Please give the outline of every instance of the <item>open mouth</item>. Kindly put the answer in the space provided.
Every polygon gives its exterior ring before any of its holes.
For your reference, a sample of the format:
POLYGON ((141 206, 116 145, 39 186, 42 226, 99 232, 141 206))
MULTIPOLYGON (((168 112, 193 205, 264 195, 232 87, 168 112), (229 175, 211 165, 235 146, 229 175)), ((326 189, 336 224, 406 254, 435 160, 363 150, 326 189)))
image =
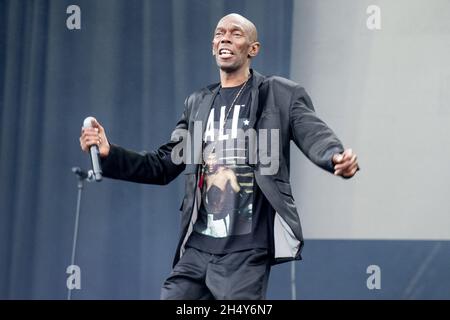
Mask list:
POLYGON ((219 50, 219 56, 222 58, 229 58, 233 56, 234 55, 232 51, 231 50, 222 48, 222 49, 219 50))

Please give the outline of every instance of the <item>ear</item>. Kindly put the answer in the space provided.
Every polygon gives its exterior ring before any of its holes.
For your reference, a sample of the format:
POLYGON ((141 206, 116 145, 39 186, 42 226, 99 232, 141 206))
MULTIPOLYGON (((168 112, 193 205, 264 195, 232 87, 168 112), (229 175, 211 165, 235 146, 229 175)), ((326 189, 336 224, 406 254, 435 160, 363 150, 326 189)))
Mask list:
POLYGON ((215 50, 214 49, 214 41, 212 41, 212 45, 211 49, 212 51, 212 55, 215 56, 216 54, 215 50))
POLYGON ((248 57, 251 58, 256 57, 259 52, 260 47, 260 43, 259 42, 255 42, 250 45, 248 53, 248 57))

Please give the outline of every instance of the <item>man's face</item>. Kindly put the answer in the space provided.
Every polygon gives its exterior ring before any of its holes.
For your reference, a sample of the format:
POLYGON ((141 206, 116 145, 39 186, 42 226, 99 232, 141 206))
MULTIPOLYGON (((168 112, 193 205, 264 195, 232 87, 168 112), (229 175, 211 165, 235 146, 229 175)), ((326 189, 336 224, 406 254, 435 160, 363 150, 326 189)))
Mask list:
POLYGON ((228 16, 220 20, 215 30, 212 45, 213 54, 220 69, 226 72, 233 72, 238 70, 249 63, 249 55, 251 56, 255 55, 250 36, 250 31, 244 22, 236 17, 228 16))
POLYGON ((207 171, 207 173, 211 174, 215 172, 216 171, 218 167, 216 155, 215 153, 211 153, 208 157, 205 162, 207 171))

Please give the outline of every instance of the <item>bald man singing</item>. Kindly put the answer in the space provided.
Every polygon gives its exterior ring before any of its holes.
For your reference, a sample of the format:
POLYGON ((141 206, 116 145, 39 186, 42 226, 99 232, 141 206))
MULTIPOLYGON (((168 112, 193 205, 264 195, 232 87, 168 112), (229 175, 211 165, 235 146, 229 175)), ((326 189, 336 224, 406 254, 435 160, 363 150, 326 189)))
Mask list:
POLYGON ((104 129, 98 121, 94 120, 91 128, 83 128, 80 140, 82 150, 88 151, 90 146, 98 144, 105 177, 149 184, 167 184, 184 171, 186 179, 184 196, 181 207, 181 232, 172 270, 162 287, 161 299, 265 299, 271 265, 300 259, 303 242, 302 228, 290 186, 290 140, 317 166, 335 175, 346 179, 353 177, 359 168, 356 156, 350 148, 345 149, 334 133, 315 113, 313 105, 304 88, 288 79, 275 76, 266 77, 250 68, 251 62, 259 53, 260 45, 255 24, 239 14, 228 14, 217 23, 212 40, 212 53, 218 66, 220 81, 195 92, 186 99, 184 111, 168 142, 153 152, 137 153, 109 143, 104 129), (193 149, 186 153, 190 140, 200 138, 201 150, 193 149), (185 149, 183 161, 178 161, 180 146, 185 149), (200 135, 194 133, 199 127, 202 131, 200 135))

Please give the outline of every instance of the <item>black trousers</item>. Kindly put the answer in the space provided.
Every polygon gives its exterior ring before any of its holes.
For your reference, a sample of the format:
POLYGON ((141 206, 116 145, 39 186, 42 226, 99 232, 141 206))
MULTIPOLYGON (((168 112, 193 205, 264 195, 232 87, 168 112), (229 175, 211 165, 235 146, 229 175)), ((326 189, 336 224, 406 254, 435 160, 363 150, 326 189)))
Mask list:
POLYGON ((175 266, 170 275, 166 280, 163 285, 161 293, 161 299, 186 300, 212 299, 225 300, 256 300, 265 299, 270 269, 269 257, 266 249, 254 249, 218 255, 203 252, 194 248, 187 248, 180 260, 175 266))

